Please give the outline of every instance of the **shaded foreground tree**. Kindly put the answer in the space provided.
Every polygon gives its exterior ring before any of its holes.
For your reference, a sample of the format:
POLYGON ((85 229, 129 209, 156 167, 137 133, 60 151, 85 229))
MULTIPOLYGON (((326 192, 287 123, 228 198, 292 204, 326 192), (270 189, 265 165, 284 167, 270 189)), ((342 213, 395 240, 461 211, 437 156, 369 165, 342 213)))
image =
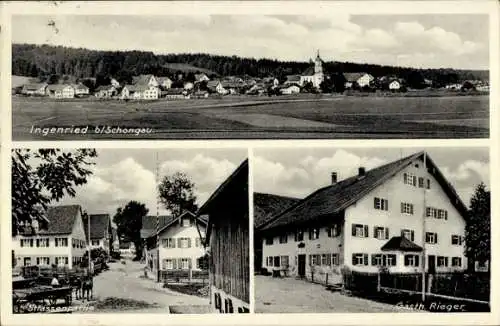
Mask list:
POLYGON ((117 232, 119 237, 127 239, 129 241, 133 242, 136 249, 135 256, 136 259, 140 259, 142 255, 143 244, 141 240, 140 231, 142 227, 142 221, 149 211, 144 204, 136 201, 131 201, 123 208, 118 208, 113 218, 113 222, 117 225, 117 232))
POLYGON ((469 269, 474 268, 474 262, 491 262, 491 256, 490 248, 491 238, 491 214, 490 191, 487 191, 484 183, 480 183, 476 188, 473 197, 471 198, 465 237, 466 249, 466 253, 465 253, 469 263, 469 269))
POLYGON ((11 154, 12 166, 12 236, 17 235, 21 225, 30 224, 32 220, 40 220, 49 204, 54 201, 58 201, 65 196, 75 197, 77 187, 87 183, 87 179, 92 173, 91 166, 95 164, 93 160, 97 155, 96 149, 79 149, 75 150, 45 149, 32 150, 28 149, 14 149, 11 154))
POLYGON ((183 211, 188 210, 194 213, 198 210, 196 203, 196 197, 194 194, 194 189, 195 185, 185 173, 177 172, 173 174, 164 176, 158 187, 160 197, 160 201, 166 209, 170 211, 173 216, 179 216, 183 211))

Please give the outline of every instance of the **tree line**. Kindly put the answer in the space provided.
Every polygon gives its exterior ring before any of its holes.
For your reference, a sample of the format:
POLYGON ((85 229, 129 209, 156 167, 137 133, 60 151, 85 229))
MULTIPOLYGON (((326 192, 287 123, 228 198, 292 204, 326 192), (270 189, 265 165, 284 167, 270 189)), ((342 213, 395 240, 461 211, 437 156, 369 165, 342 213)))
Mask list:
MULTIPOLYGON (((172 63, 190 65, 207 72, 211 77, 236 75, 241 76, 246 75, 259 78, 273 76, 283 82, 287 75, 301 74, 312 62, 284 61, 265 59, 244 58, 236 56, 225 56, 200 53, 186 54, 169 54, 159 55, 146 51, 106 51, 46 45, 20 44, 12 44, 12 75, 36 77, 42 80, 47 80, 53 75, 61 76, 68 75, 78 78, 91 78, 104 79, 112 76, 120 82, 130 83, 132 76, 143 74, 154 74, 158 76, 173 76, 179 71, 168 65, 172 63)), ((429 79, 436 85, 442 85, 462 82, 466 80, 482 80, 487 81, 489 77, 489 71, 479 70, 460 70, 448 68, 436 69, 422 69, 336 61, 324 63, 324 70, 327 75, 349 72, 363 72, 368 73, 376 77, 393 75, 406 80, 413 86, 418 86, 425 79, 429 79)))

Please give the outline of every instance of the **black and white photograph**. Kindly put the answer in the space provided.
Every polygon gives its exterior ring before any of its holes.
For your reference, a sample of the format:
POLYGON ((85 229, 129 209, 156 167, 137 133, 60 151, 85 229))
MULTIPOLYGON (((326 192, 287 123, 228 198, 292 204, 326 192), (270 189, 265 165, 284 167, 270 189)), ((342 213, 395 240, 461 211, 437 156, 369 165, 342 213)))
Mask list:
POLYGON ((213 313, 248 313, 250 304, 249 287, 250 272, 249 268, 248 149, 92 149, 15 148, 12 152, 12 300, 14 313, 122 313, 200 314, 213 313))
POLYGON ((415 312, 449 313, 490 311, 490 161, 488 148, 299 148, 256 149, 252 161, 254 192, 254 237, 255 313, 352 313, 415 312))
POLYGON ((321 11, 314 15, 287 14, 267 15, 248 14, 144 15, 12 15, 12 136, 14 140, 159 139, 237 139, 482 138, 489 138, 489 51, 489 14, 367 14, 321 11))

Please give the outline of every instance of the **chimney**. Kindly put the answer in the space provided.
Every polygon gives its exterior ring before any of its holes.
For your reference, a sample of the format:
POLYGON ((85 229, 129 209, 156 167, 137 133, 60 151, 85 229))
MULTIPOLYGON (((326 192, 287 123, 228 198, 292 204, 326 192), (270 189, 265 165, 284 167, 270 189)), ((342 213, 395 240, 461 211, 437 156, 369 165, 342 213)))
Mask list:
POLYGON ((358 172, 358 176, 361 177, 365 176, 366 171, 365 168, 366 167, 359 167, 358 172))
POLYGON ((337 183, 337 172, 331 172, 331 184, 333 185, 337 183))

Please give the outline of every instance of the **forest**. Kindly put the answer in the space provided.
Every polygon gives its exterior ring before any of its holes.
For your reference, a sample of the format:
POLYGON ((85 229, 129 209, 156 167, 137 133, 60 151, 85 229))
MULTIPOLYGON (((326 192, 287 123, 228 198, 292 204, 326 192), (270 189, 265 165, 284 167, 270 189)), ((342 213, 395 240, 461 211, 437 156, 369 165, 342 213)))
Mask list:
MULTIPOLYGON (((46 45, 20 44, 12 44, 12 75, 35 77, 41 80, 51 80, 50 76, 59 76, 68 75, 82 79, 87 78, 106 79, 112 76, 120 82, 130 83, 132 77, 141 74, 153 74, 157 76, 173 76, 181 72, 204 72, 211 76, 241 76, 262 77, 273 76, 282 81, 286 80, 286 75, 300 74, 311 64, 310 62, 282 61, 266 59, 243 58, 236 56, 225 56, 200 53, 186 54, 156 54, 152 52, 138 51, 104 51, 46 45)), ((395 76, 405 79, 410 86, 417 87, 424 84, 424 79, 432 80, 434 85, 441 86, 451 83, 462 82, 466 80, 478 80, 489 81, 489 71, 479 70, 460 70, 448 68, 436 69, 421 69, 406 67, 384 66, 380 65, 337 61, 324 63, 324 72, 331 75, 348 72, 366 72, 376 77, 383 76, 395 76)))

